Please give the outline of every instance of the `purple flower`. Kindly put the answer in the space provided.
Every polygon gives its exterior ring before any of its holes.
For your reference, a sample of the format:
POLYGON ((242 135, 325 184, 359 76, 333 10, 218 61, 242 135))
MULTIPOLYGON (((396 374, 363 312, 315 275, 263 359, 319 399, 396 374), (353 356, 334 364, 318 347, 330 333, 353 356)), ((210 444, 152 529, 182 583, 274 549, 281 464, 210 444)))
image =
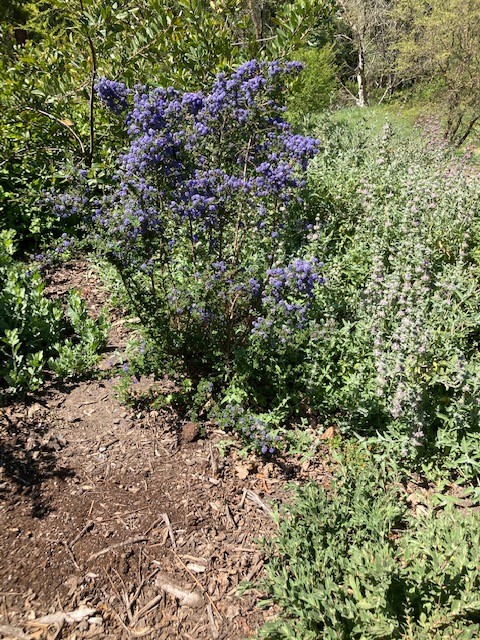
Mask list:
POLYGON ((104 78, 100 78, 96 84, 95 88, 102 102, 114 113, 118 115, 125 111, 128 107, 128 97, 131 92, 123 83, 104 78))

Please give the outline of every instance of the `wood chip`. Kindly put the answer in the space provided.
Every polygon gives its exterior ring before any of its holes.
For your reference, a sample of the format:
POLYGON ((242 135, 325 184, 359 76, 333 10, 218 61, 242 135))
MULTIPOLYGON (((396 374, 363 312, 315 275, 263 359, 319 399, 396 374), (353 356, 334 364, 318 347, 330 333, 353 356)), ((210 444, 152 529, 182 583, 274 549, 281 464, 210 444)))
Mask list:
POLYGON ((194 591, 189 591, 177 584, 173 582, 169 576, 165 574, 159 574, 155 581, 156 586, 176 598, 181 606, 188 606, 194 608, 196 608, 204 605, 204 599, 200 594, 194 591))
POLYGON ((0 624, 0 634, 6 638, 10 637, 16 638, 19 640, 29 640, 30 636, 25 634, 20 628, 14 627, 10 625, 6 625, 0 624))
POLYGON ((97 611, 95 609, 82 606, 75 610, 69 612, 59 611, 33 620, 26 623, 32 626, 39 626, 46 627, 53 625, 61 626, 66 623, 69 624, 77 623, 92 616, 97 611))

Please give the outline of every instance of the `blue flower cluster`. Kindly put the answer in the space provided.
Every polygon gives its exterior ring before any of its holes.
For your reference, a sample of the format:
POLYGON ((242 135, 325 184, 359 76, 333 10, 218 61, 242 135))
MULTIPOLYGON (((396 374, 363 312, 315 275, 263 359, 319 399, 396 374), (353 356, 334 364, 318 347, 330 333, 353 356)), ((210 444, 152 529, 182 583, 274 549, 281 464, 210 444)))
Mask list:
POLYGON ((43 192, 40 205, 49 209, 59 220, 72 219, 73 222, 85 219, 91 199, 92 195, 88 180, 88 172, 83 169, 75 169, 70 175, 67 184, 62 185, 63 191, 53 188, 49 191, 43 192))
MULTIPOLYGON (((274 201, 288 202, 296 190, 304 184, 303 174, 308 161, 318 151, 318 142, 312 138, 296 135, 282 117, 281 94, 288 76, 299 72, 298 63, 267 63, 254 60, 244 64, 231 74, 219 74, 209 94, 180 92, 173 89, 137 87, 133 97, 133 107, 127 116, 128 133, 131 139, 130 147, 120 160, 116 189, 107 197, 104 205, 94 218, 116 235, 116 249, 120 259, 137 254, 137 244, 146 236, 153 236, 167 247, 185 237, 194 242, 207 242, 209 251, 221 252, 221 238, 227 221, 238 214, 239 206, 245 210, 238 228, 243 229, 251 223, 273 238, 278 231, 265 221, 265 205, 274 201)), ((116 113, 126 109, 129 91, 123 84, 102 79, 98 84, 100 98, 116 113)))
POLYGON ((315 258, 307 259, 297 258, 285 267, 278 267, 267 269, 267 280, 262 298, 262 302, 264 314, 255 320, 252 327, 252 334, 265 338, 269 336, 274 325, 279 330, 281 343, 285 343, 295 330, 304 328, 311 303, 315 298, 315 285, 324 283, 324 278, 320 275, 319 271, 324 265, 315 258))
POLYGON ((100 78, 96 83, 95 88, 102 102, 115 114, 119 115, 128 109, 128 97, 130 92, 123 83, 118 82, 104 78, 100 78))
POLYGON ((308 298, 314 298, 314 285, 318 282, 323 283, 323 280, 316 269, 323 267, 323 263, 321 263, 314 257, 309 260, 298 258, 285 267, 271 268, 266 272, 269 278, 268 283, 271 290, 271 294, 277 302, 282 302, 285 295, 292 291, 308 298))
POLYGON ((228 404, 223 408, 221 416, 217 417, 224 428, 235 431, 244 438, 255 451, 264 455, 271 455, 277 453, 283 439, 278 435, 272 432, 267 423, 261 418, 245 411, 240 405, 232 404, 228 404))

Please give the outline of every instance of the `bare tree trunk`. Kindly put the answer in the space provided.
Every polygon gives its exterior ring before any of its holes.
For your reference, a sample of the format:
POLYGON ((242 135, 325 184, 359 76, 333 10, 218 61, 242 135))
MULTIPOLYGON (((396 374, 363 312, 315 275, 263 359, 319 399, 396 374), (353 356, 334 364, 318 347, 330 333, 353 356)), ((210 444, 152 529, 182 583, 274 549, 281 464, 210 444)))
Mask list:
POLYGON ((459 130, 464 117, 464 112, 461 112, 458 116, 457 120, 455 124, 453 124, 453 118, 452 116, 452 121, 449 123, 446 136, 449 141, 452 143, 458 131, 459 130))
POLYGON ((358 92, 357 105, 360 107, 365 107, 367 103, 367 94, 365 76, 365 55, 364 46, 361 40, 358 45, 358 59, 357 74, 358 92))
POLYGON ((463 144, 471 133, 474 127, 478 120, 480 120, 480 115, 475 117, 469 122, 469 123, 465 131, 460 138, 456 141, 455 146, 458 148, 463 144))

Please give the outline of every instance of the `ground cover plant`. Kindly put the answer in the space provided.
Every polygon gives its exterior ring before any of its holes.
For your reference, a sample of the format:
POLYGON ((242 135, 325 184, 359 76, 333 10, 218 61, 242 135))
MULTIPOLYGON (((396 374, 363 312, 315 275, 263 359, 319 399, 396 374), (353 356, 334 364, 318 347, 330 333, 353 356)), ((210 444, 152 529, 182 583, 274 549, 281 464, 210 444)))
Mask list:
POLYGON ((0 231, 0 400, 19 393, 38 390, 46 376, 54 373, 61 378, 66 378, 75 374, 82 375, 92 370, 98 361, 100 349, 105 345, 107 333, 107 321, 103 316, 96 320, 89 316, 84 302, 77 291, 70 291, 65 311, 60 303, 49 300, 45 294, 45 286, 38 268, 20 263, 13 258, 15 247, 15 235, 13 231, 0 231))
POLYGON ((368 454, 357 454, 341 464, 328 492, 316 484, 306 484, 298 490, 296 500, 279 518, 279 531, 268 545, 267 577, 264 585, 272 600, 282 606, 282 615, 275 622, 267 624, 260 632, 261 638, 301 640, 352 638, 383 639, 476 638, 480 631, 480 571, 478 563, 479 534, 478 517, 475 513, 466 514, 452 504, 444 509, 435 509, 432 498, 415 513, 408 512, 405 492, 395 471, 378 465, 368 454))

